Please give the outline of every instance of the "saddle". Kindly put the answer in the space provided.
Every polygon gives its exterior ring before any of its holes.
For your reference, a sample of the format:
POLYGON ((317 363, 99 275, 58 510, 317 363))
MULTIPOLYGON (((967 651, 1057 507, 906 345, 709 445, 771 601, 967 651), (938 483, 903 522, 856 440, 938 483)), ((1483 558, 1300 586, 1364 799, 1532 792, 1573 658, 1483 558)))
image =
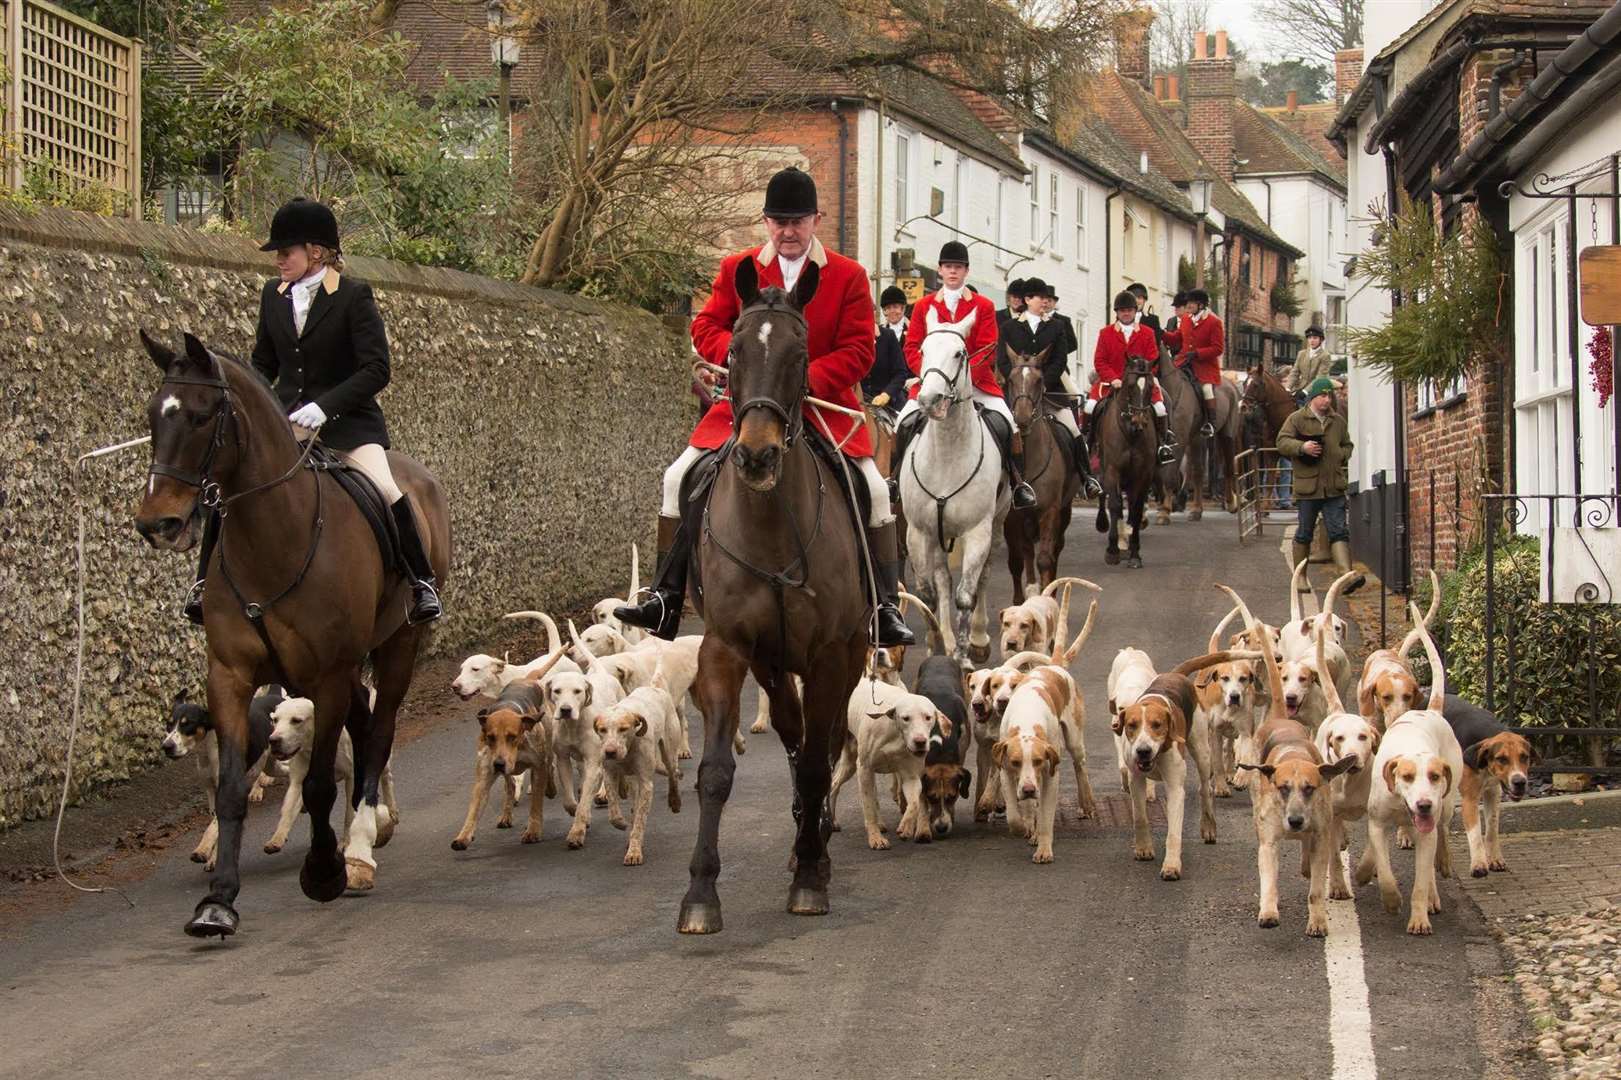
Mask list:
POLYGON ((311 448, 306 467, 318 473, 327 472, 354 502, 372 530, 386 572, 404 573, 406 565, 396 525, 388 504, 374 482, 361 470, 349 464, 331 448, 318 442, 311 448))

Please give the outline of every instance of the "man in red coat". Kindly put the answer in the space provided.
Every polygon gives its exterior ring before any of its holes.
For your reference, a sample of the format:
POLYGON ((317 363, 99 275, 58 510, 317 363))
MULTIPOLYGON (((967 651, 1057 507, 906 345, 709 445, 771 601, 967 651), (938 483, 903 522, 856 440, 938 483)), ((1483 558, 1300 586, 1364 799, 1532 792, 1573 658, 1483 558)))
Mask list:
MULTIPOLYGON (((1142 321, 1137 299, 1129 290, 1118 294, 1114 302, 1116 321, 1100 329, 1094 353, 1094 367, 1099 380, 1092 384, 1084 409, 1090 430, 1092 417, 1101 402, 1122 386, 1128 358, 1141 358, 1151 367, 1158 356, 1158 342, 1153 328, 1142 321)), ((1158 384, 1150 376, 1152 406, 1158 442, 1159 463, 1167 464, 1175 460, 1176 445, 1170 433, 1166 411, 1158 384)))
MULTIPOLYGON (((907 364, 914 377, 922 374, 922 343, 929 330, 931 312, 935 326, 957 325, 974 316, 964 341, 969 359, 972 397, 999 448, 1012 493, 1012 507, 1022 510, 1036 505, 1035 493, 1023 480, 1018 462, 1019 450, 1013 418, 996 377, 995 366, 999 335, 997 312, 991 299, 966 286, 969 265, 967 247, 957 240, 944 243, 937 263, 943 287, 916 303, 903 348, 907 364)), ((892 471, 897 479, 908 443, 924 421, 916 402, 920 386, 914 383, 898 420, 892 471)))
POLYGON ((1200 385, 1205 420, 1201 430, 1207 438, 1214 437, 1215 389, 1221 378, 1221 361, 1225 348, 1224 327, 1221 318, 1208 310, 1209 296, 1204 289, 1195 289, 1188 293, 1188 314, 1179 318, 1176 330, 1165 333, 1164 342, 1175 358, 1177 365, 1185 367, 1189 364, 1196 380, 1200 385))
MULTIPOLYGON (((808 261, 817 264, 819 284, 803 312, 808 327, 809 394, 853 410, 860 410, 859 384, 874 362, 874 342, 867 274, 857 262, 826 250, 814 234, 821 219, 814 180, 802 171, 790 167, 775 174, 767 185, 763 220, 769 239, 763 246, 729 256, 721 264, 708 302, 691 324, 692 343, 700 359, 719 368, 727 365, 733 326, 742 308, 734 276, 743 259, 754 259, 760 287, 793 289, 808 261)), ((734 433, 731 402, 722 399, 706 412, 693 434, 688 447, 664 473, 662 506, 658 524, 659 568, 649 595, 640 602, 615 609, 617 618, 669 640, 675 637, 685 596, 692 541, 681 527, 679 500, 683 477, 704 451, 720 447, 734 433)), ((877 645, 892 646, 915 643, 896 605, 900 567, 896 529, 886 483, 873 462, 871 441, 859 419, 806 404, 804 411, 807 428, 830 435, 835 443, 855 429, 842 448, 870 492, 868 539, 879 593, 877 645)), ((717 379, 707 368, 695 372, 702 383, 713 388, 717 379)))

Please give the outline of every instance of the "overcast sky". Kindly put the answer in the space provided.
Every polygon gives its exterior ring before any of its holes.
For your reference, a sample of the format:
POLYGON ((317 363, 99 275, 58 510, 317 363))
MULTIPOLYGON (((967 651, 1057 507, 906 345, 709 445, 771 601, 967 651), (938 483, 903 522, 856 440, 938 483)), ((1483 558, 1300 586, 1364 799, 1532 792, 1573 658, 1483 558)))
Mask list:
POLYGON ((1212 0, 1210 31, 1227 30, 1232 37, 1242 43, 1248 56, 1275 60, 1283 50, 1281 44, 1265 26, 1257 11, 1258 5, 1254 0, 1212 0))

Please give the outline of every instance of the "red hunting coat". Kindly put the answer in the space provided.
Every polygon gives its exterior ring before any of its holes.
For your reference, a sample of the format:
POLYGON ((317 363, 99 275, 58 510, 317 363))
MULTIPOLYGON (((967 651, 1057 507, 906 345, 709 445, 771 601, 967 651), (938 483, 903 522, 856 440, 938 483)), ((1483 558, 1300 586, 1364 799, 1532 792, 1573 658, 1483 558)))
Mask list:
MULTIPOLYGON (((855 410, 860 410, 859 383, 873 366, 875 350, 872 310, 867 274, 857 262, 827 250, 815 239, 807 257, 821 268, 819 285, 804 313, 808 325, 809 377, 810 394, 855 410)), ((760 287, 783 287, 783 277, 774 249, 769 244, 727 257, 721 264, 708 301, 690 325, 694 348, 704 361, 725 367, 734 324, 742 309, 735 283, 736 266, 745 258, 755 258, 760 287)), ((858 419, 806 405, 804 411, 809 430, 822 430, 812 417, 819 414, 835 442, 856 426, 856 434, 844 444, 844 453, 853 459, 872 456, 871 439, 858 419)), ((688 443, 697 449, 719 448, 733 433, 733 413, 730 401, 722 400, 707 411, 688 443)))
MULTIPOLYGON (((949 314, 939 292, 926 296, 915 305, 904 344, 906 362, 914 377, 922 374, 921 346, 928 331, 928 313, 933 310, 941 324, 963 321, 971 311, 976 313, 974 324, 969 330, 966 345, 971 359, 970 370, 974 389, 993 397, 1002 398, 1004 394, 996 378, 995 365, 999 330, 994 303, 984 295, 965 289, 954 317, 949 314)), ((914 384, 908 396, 915 399, 920 387, 914 384)))
MULTIPOLYGON (((1129 339, 1122 333, 1119 322, 1112 322, 1100 330, 1094 353, 1094 366, 1100 381, 1091 388, 1089 395, 1093 400, 1100 400, 1112 392, 1111 381, 1123 379, 1128 357, 1137 357, 1148 361, 1150 368, 1158 356, 1158 345, 1154 330, 1139 320, 1135 323, 1129 339)), ((1159 388, 1154 385, 1151 400, 1160 401, 1159 388)))
POLYGON ((1214 385, 1221 381, 1221 361, 1225 346, 1224 329, 1221 319, 1213 313, 1207 312, 1196 322, 1184 318, 1178 320, 1178 330, 1164 334, 1165 345, 1171 352, 1175 361, 1180 364, 1182 355, 1191 349, 1194 353, 1193 370, 1196 380, 1202 383, 1214 385))

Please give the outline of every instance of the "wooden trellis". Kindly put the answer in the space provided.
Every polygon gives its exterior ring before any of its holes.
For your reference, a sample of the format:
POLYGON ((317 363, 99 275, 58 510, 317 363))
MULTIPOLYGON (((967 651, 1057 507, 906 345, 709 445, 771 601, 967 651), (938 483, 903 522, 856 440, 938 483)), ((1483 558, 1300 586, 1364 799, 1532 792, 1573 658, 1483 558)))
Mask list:
POLYGON ((140 202, 140 45, 42 0, 0 0, 0 52, 5 64, 4 134, 7 142, 6 179, 9 187, 20 188, 30 168, 51 167, 74 186, 100 185, 124 197, 128 214, 138 217, 140 202))

